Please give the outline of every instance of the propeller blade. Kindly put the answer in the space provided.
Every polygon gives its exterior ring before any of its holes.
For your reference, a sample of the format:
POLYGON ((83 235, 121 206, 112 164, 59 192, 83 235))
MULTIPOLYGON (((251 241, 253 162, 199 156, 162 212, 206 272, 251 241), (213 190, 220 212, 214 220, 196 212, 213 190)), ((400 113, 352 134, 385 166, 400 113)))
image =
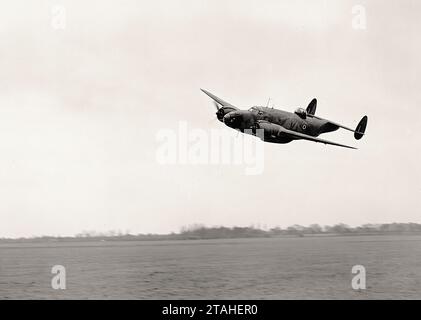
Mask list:
POLYGON ((218 103, 215 101, 213 101, 215 106, 218 111, 219 111, 220 107, 218 103))

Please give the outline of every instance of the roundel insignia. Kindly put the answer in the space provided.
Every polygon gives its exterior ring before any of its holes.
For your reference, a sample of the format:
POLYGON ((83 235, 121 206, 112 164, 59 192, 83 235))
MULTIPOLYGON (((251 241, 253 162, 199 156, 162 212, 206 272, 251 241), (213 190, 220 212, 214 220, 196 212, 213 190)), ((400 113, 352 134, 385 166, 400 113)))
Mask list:
POLYGON ((302 129, 305 130, 306 130, 307 126, 306 124, 302 124, 302 129))

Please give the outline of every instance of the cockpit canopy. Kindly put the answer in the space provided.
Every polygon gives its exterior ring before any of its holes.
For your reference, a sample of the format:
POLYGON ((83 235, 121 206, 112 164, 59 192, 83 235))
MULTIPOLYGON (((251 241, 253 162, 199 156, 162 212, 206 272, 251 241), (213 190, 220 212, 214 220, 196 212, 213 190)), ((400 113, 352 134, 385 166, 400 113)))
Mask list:
POLYGON ((305 119, 306 119, 307 114, 306 110, 305 110, 302 108, 297 108, 294 113, 298 115, 300 118, 305 119))
POLYGON ((248 110, 248 111, 256 115, 263 115, 264 111, 263 113, 263 107, 258 106, 254 106, 252 107, 248 110))
POLYGON ((262 111, 262 107, 256 106, 254 106, 250 108, 249 111, 251 112, 255 111, 253 112, 257 112, 262 111))

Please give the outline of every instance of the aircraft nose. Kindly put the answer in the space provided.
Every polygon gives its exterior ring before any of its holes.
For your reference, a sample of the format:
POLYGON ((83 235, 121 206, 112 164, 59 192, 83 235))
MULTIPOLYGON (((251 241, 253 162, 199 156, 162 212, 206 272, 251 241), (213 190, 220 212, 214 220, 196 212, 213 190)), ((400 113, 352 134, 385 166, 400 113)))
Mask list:
POLYGON ((226 114, 223 118, 223 122, 227 124, 231 123, 232 122, 232 118, 230 114, 226 114))
POLYGON ((226 114, 223 119, 224 124, 230 127, 235 127, 237 125, 238 119, 237 115, 236 115, 232 113, 228 113, 230 114, 226 114))

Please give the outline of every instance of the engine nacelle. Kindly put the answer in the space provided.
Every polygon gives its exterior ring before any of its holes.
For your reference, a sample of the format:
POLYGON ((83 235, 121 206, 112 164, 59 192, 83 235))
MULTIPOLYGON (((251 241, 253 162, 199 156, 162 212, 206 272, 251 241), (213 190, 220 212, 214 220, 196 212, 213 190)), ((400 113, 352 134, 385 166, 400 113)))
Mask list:
POLYGON ((227 106, 223 106, 225 107, 220 107, 216 113, 217 119, 222 122, 225 115, 231 112, 236 110, 235 108, 227 106))
POLYGON ((306 109, 305 111, 303 108, 297 108, 294 113, 298 115, 300 118, 305 119, 306 119, 307 115, 306 109))

